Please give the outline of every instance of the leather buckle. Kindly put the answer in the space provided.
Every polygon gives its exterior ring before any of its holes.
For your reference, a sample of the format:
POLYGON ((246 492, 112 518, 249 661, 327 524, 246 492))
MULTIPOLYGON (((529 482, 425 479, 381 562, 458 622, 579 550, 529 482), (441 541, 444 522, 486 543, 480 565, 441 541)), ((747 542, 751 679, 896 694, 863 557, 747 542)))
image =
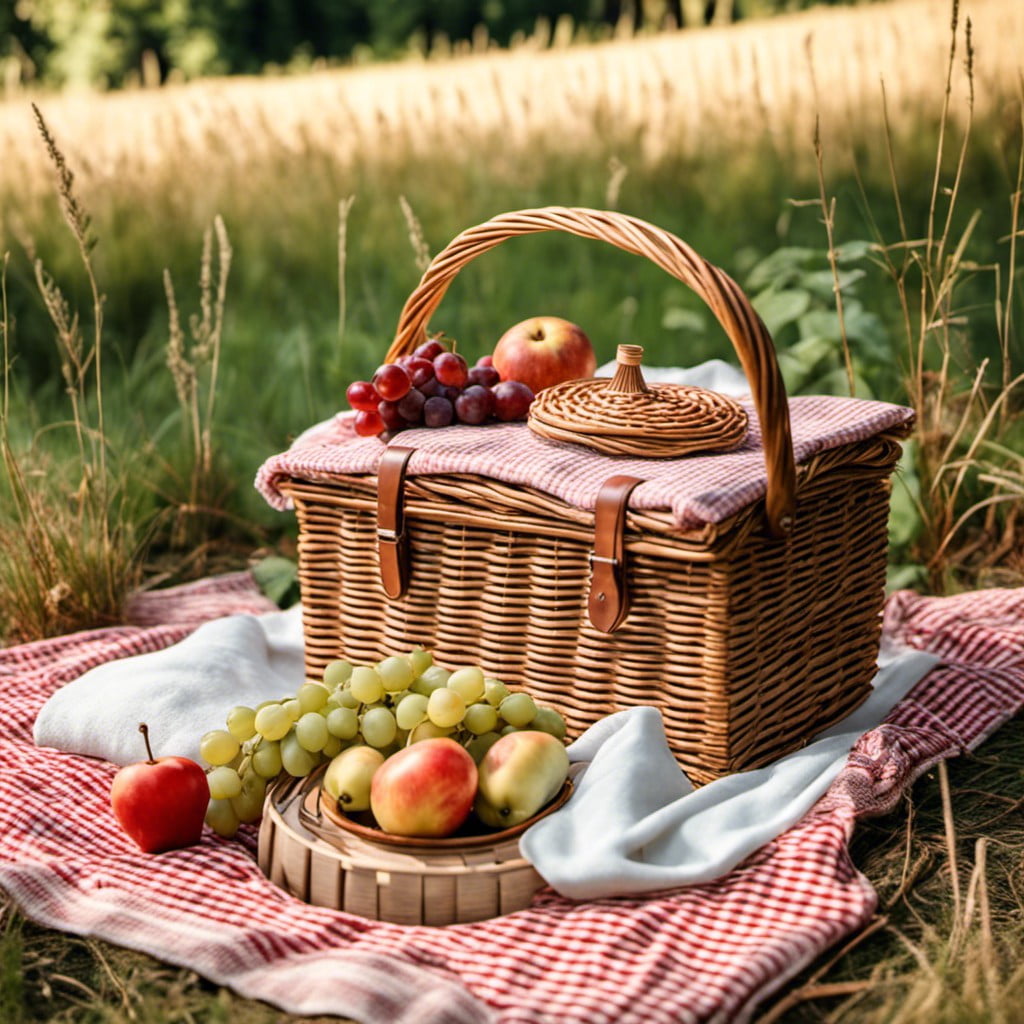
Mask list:
POLYGON ((591 570, 591 585, 588 601, 589 618, 594 628, 610 634, 620 626, 628 614, 630 601, 627 577, 624 538, 626 515, 631 492, 642 481, 635 477, 617 475, 606 480, 600 488, 595 509, 594 547, 588 557, 591 570))
POLYGON ((392 599, 398 598, 405 592, 408 582, 407 539, 404 528, 403 497, 403 482, 408 461, 415 449, 407 446, 387 446, 378 466, 377 545, 381 581, 385 594, 392 599))

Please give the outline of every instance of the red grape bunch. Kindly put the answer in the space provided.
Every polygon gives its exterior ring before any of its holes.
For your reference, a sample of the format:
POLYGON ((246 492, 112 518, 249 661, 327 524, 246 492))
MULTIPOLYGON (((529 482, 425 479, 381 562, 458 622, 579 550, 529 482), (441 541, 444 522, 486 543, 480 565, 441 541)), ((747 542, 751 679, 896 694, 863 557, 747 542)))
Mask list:
POLYGON ((494 420, 505 422, 525 419, 534 396, 529 387, 519 381, 502 381, 489 356, 483 356, 472 369, 462 356, 445 348, 436 338, 421 344, 411 355, 401 356, 395 363, 385 364, 377 369, 371 381, 355 381, 347 387, 346 398, 355 411, 355 432, 362 436, 382 436, 383 440, 408 427, 442 427, 457 423, 477 425, 494 420))

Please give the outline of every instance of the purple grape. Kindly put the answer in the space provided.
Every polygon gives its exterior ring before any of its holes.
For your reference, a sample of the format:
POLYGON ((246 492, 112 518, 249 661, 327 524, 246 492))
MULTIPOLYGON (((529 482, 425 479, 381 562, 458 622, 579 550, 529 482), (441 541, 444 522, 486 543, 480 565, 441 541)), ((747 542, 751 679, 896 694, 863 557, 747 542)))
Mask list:
POLYGON ((451 402, 447 398, 440 396, 434 396, 427 399, 423 408, 423 414, 424 422, 427 427, 444 427, 450 425, 454 418, 454 408, 451 402))
POLYGON ((419 387, 434 377, 433 363, 429 360, 414 356, 405 364, 405 368, 410 377, 413 387, 419 387))
POLYGON ((427 398, 433 397, 440 394, 445 386, 440 383, 436 378, 432 376, 424 384, 417 385, 417 389, 427 398))
POLYGON ((397 364, 384 364, 375 373, 372 379, 372 384, 381 398, 390 401, 398 401, 407 393, 412 385, 408 374, 403 367, 397 364))
POLYGON ((355 381, 349 385, 346 391, 346 396, 351 407, 358 411, 375 411, 380 398, 372 384, 365 381, 355 381))
POLYGON ((442 397, 447 398, 449 402, 454 403, 462 392, 462 388, 450 385, 443 385, 443 383, 438 393, 442 397))
POLYGON ((413 355, 419 358, 427 359, 431 361, 446 351, 443 345, 434 339, 430 339, 419 346, 415 349, 413 355))
POLYGON ((492 366, 486 365, 479 365, 472 368, 468 372, 468 385, 479 385, 490 388, 500 382, 500 375, 492 366))
POLYGON ((381 400, 378 404, 377 410, 385 428, 390 431, 396 431, 401 429, 406 425, 405 420, 398 410, 398 402, 385 400, 381 400))
POLYGON ((534 397, 532 390, 526 385, 518 381, 504 381, 491 388, 494 399, 494 414, 501 421, 524 420, 534 397))
POLYGON ((423 408, 427 398, 420 390, 413 388, 397 403, 397 411, 408 424, 415 424, 421 422, 423 413, 423 408))
POLYGON ((384 427, 381 417, 377 411, 360 410, 356 414, 354 422, 354 428, 356 433, 361 436, 375 436, 381 433, 384 427))
POLYGON ((490 417, 494 403, 494 397, 489 389, 480 385, 472 385, 463 391, 454 404, 456 415, 461 422, 472 425, 482 424, 490 417))
POLYGON ((461 387, 466 383, 468 372, 468 367, 464 358, 459 354, 452 352, 443 352, 432 361, 435 375, 443 384, 461 387))

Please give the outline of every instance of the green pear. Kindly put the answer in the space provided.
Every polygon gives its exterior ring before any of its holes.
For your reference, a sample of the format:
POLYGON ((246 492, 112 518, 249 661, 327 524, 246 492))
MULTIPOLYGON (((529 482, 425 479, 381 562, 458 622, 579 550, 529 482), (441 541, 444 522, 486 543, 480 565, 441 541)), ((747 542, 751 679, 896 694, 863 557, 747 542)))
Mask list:
POLYGON ((496 828, 508 828, 522 823, 537 813, 558 794, 568 774, 569 760, 565 746, 559 739, 545 732, 524 730, 505 734, 489 748, 478 766, 478 793, 475 805, 475 813, 486 825, 496 828))
POLYGON ((377 749, 362 744, 347 749, 339 754, 330 762, 324 776, 322 786, 323 790, 336 800, 339 810, 346 813, 367 810, 370 806, 371 781, 376 771, 384 762, 384 755, 377 749))

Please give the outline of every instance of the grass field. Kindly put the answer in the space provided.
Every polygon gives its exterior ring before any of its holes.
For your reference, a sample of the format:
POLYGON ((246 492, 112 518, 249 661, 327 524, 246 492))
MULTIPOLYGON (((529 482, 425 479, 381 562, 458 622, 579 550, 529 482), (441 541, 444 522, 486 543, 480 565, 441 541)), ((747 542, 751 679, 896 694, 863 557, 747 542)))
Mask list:
MULTIPOLYGON (((241 565, 257 551, 291 551, 294 521, 265 507, 250 485, 258 465, 304 428, 342 408, 346 383, 373 372, 425 260, 464 228, 505 210, 555 204, 618 208, 671 230, 739 279, 771 322, 791 390, 847 390, 844 336, 859 390, 916 406, 920 424, 894 497, 893 579, 933 589, 1024 581, 1020 303, 1021 65, 1024 7, 1018 0, 974 0, 958 5, 954 52, 947 0, 910 1, 826 9, 719 29, 569 46, 534 40, 514 51, 273 78, 222 80, 105 95, 10 95, 0 103, 0 252, 7 252, 0 520, 0 637, 9 641, 111 619, 127 586, 241 565), (55 148, 48 153, 30 102, 37 104, 55 148), (179 330, 168 319, 168 271, 179 330), (834 312, 838 279, 846 320, 834 312)), ((881 892, 887 920, 834 963, 827 957, 790 986, 767 1021, 1015 1021, 1024 1005, 1020 889, 1020 723, 1012 723, 973 757, 951 766, 953 803, 944 805, 935 776, 919 781, 902 812, 860 829, 852 856, 881 892), (973 908, 987 885, 989 917, 953 920, 953 890, 985 856, 988 873, 975 875, 973 908), (960 882, 949 872, 948 825, 960 849, 960 882)), ((620 340, 644 343, 655 362, 693 362, 730 353, 684 287, 630 256, 578 239, 543 235, 504 246, 462 273, 434 320, 473 357, 489 349, 506 325, 543 311, 582 323, 606 359, 620 340)), ((276 1020, 281 1018, 141 956, 40 930, 8 911, 0 952, 4 1011, 12 1021, 276 1020)))
MULTIPOLYGON (((219 213, 233 249, 214 428, 234 523, 250 523, 270 540, 289 528, 247 486, 258 463, 306 426, 339 409, 347 381, 370 373, 386 349, 402 302, 416 283, 423 251, 434 253, 463 228, 507 209, 553 204, 617 207, 673 231, 742 280, 754 261, 786 244, 814 247, 800 273, 818 276, 820 307, 832 301, 821 210, 790 205, 819 195, 814 143, 815 120, 819 117, 824 183, 835 204, 835 244, 879 236, 893 243, 925 237, 950 40, 948 3, 910 0, 889 5, 828 9, 733 27, 542 50, 536 46, 451 60, 332 71, 291 78, 226 80, 119 94, 15 96, 0 105, 0 185, 14 364, 12 430, 23 444, 42 426, 65 418, 58 348, 26 254, 38 259, 86 319, 90 299, 78 251, 60 216, 52 169, 28 100, 36 100, 75 177, 74 189, 90 221, 91 258, 102 295, 110 448, 136 450, 141 436, 178 468, 178 404, 165 364, 168 330, 163 271, 170 270, 184 318, 195 308, 202 235, 219 213), (348 198, 343 293, 339 287, 338 203, 348 198), (885 116, 902 193, 900 209, 893 200, 885 116), (420 250, 411 245, 403 199, 423 236, 420 250)), ((659 362, 689 362, 729 353, 687 293, 658 270, 608 248, 557 235, 524 239, 465 270, 435 322, 473 355, 489 349, 506 325, 539 311, 558 313, 584 325, 606 358, 619 340, 641 341, 659 362)), ((977 269, 964 275, 955 302, 971 307, 972 331, 958 328, 957 368, 968 382, 980 356, 997 357, 994 297, 1004 298, 1009 212, 1020 133, 1016 40, 1024 33, 1024 11, 1015 0, 976 0, 961 16, 940 185, 950 187, 973 92, 973 138, 959 180, 953 237, 979 212, 966 255, 977 269), (970 14, 975 56, 970 84, 965 71, 965 15, 970 14), (997 289, 990 269, 998 262, 1005 273, 997 289)), ((893 363, 906 365, 898 292, 870 260, 860 261, 865 277, 850 294, 890 332, 864 351, 864 376, 874 391, 898 400, 906 389, 893 363)), ((173 484, 152 482, 164 496, 135 495, 142 513, 173 500, 173 484)), ((782 349, 801 338, 793 322, 776 333, 782 349)), ((946 199, 941 192, 935 217, 941 227, 946 199)))

